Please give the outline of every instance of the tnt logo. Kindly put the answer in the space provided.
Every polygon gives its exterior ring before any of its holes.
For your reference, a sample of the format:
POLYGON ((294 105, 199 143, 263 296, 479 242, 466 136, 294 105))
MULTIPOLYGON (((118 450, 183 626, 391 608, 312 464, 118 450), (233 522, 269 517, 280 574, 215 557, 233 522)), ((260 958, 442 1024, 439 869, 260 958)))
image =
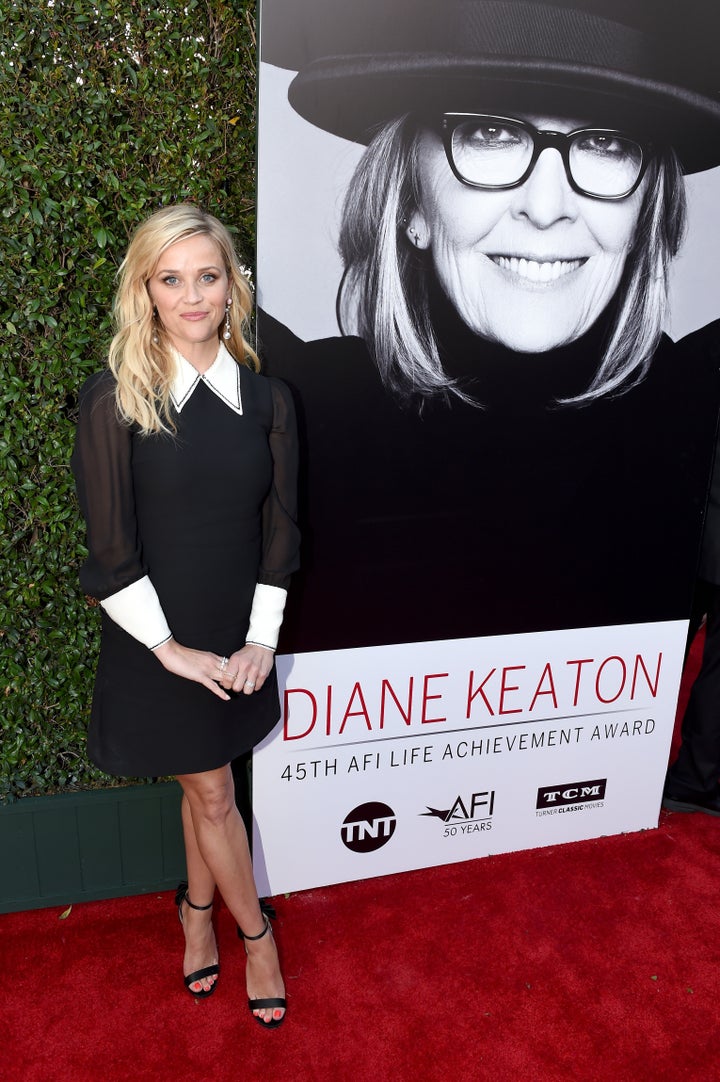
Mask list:
POLYGON ((538 788, 536 808, 539 809, 594 802, 604 800, 606 791, 607 779, 598 779, 589 781, 568 783, 560 785, 538 788))
POLYGON ((367 802, 353 809, 346 817, 341 827, 341 838, 346 847, 355 853, 369 853, 377 850, 389 842, 395 832, 397 820, 394 811, 387 805, 380 802, 367 802))

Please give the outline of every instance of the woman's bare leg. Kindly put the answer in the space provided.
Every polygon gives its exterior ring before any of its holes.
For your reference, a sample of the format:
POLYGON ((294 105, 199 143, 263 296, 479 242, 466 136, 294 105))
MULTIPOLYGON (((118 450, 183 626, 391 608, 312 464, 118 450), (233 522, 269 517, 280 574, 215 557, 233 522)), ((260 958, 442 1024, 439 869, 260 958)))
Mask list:
MULTIPOLYGON (((217 770, 179 776, 193 831, 188 859, 188 873, 190 877, 192 862, 199 889, 215 882, 238 925, 249 937, 263 932, 265 920, 261 912, 254 881, 246 831, 236 805, 231 769, 228 765, 217 770)), ((248 997, 252 999, 284 997, 284 987, 273 937, 269 934, 258 940, 245 942, 248 953, 246 974, 248 997)), ((282 1017, 283 1009, 267 1008, 255 1012, 264 1022, 282 1017)), ((198 902, 193 895, 194 881, 189 879, 191 901, 204 905, 210 898, 204 898, 198 902)))
MULTIPOLYGON (((212 910, 199 912, 184 903, 181 908, 186 947, 183 963, 184 975, 195 972, 218 962, 218 953, 212 921, 212 910)), ((215 890, 215 882, 199 851, 190 809, 187 798, 183 796, 181 809, 188 878, 188 897, 194 905, 204 906, 213 901, 215 890)), ((208 976, 190 985, 190 990, 196 992, 210 989, 216 980, 217 976, 208 976)))

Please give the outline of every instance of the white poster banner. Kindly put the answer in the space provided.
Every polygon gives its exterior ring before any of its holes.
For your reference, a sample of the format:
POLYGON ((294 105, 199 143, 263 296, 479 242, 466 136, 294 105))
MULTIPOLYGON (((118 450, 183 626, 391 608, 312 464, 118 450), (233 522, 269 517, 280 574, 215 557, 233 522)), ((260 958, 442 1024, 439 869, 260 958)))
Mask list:
POLYGON ((283 705, 281 722, 254 753, 255 872, 260 894, 274 894, 472 859, 493 854, 655 827, 674 722, 688 622, 676 621, 372 647, 281 656, 277 660, 283 705))
POLYGON ((278 661, 283 693, 282 720, 254 758, 255 867, 261 889, 276 893, 655 826, 666 773, 718 417, 716 245, 720 123, 712 49, 718 17, 705 0, 680 17, 641 0, 539 0, 261 0, 258 167, 258 341, 264 372, 290 387, 299 420, 302 563, 289 592, 278 661))

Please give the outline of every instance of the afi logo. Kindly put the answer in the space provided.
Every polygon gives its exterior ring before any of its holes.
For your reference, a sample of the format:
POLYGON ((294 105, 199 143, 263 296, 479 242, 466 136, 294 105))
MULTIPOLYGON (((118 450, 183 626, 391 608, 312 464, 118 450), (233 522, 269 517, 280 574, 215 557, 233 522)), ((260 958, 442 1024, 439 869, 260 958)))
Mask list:
POLYGON ((449 809, 435 809, 428 806, 428 810, 420 815, 426 816, 437 817, 447 824, 457 822, 466 822, 478 819, 491 817, 493 813, 495 791, 484 791, 471 794, 469 801, 464 801, 459 795, 449 809))
POLYGON ((353 809, 346 817, 341 827, 341 838, 346 847, 355 853, 369 853, 377 850, 389 842, 395 831, 397 821, 394 811, 386 804, 379 802, 368 802, 353 809))
POLYGON ((607 779, 598 779, 589 781, 568 783, 538 789, 536 807, 538 809, 547 807, 586 803, 605 799, 607 779))

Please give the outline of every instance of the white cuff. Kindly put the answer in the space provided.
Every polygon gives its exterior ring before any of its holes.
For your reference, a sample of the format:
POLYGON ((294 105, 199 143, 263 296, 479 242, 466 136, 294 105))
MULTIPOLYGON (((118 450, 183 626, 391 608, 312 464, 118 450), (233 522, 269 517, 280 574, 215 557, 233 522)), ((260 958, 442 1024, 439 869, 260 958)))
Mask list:
POLYGON ((171 638, 172 634, 161 606, 157 593, 148 576, 144 577, 101 601, 101 606, 114 622, 136 639, 152 650, 158 647, 171 638))
POLYGON ((287 596, 287 590, 269 585, 263 584, 257 584, 255 588, 248 632, 245 640, 274 650, 276 648, 287 596))

